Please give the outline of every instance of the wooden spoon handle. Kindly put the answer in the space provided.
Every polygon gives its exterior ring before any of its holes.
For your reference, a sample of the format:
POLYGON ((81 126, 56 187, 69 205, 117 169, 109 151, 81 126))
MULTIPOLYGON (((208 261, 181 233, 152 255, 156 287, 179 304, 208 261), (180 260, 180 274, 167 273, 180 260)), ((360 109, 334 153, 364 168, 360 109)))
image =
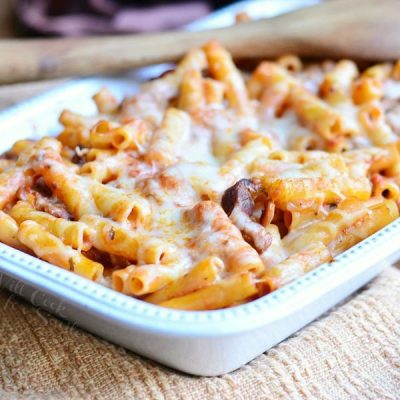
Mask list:
POLYGON ((250 58, 273 57, 286 53, 293 53, 301 56, 364 59, 373 61, 400 58, 400 0, 334 0, 273 18, 245 23, 226 28, 199 32, 186 32, 180 31, 146 35, 132 35, 58 39, 2 40, 0 44, 0 83, 9 83, 18 81, 35 80, 76 75, 89 75, 122 71, 127 69, 156 63, 177 61, 189 48, 200 46, 209 40, 216 39, 229 49, 235 58, 250 58))

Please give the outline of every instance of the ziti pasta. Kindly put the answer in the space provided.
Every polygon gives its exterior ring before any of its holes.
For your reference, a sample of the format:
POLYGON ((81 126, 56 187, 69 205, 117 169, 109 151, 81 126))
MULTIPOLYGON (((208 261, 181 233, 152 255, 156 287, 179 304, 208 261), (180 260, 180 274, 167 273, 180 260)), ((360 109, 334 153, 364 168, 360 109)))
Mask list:
POLYGON ((400 84, 399 63, 375 65, 362 71, 351 60, 305 65, 296 57, 289 55, 274 61, 264 61, 250 74, 243 73, 235 65, 229 53, 216 42, 209 42, 203 48, 190 51, 173 71, 143 85, 137 94, 119 103, 106 88, 93 97, 99 112, 94 116, 85 116, 66 110, 59 116, 63 128, 57 137, 18 141, 0 159, 0 241, 8 245, 136 298, 166 307, 189 310, 208 310, 229 307, 250 301, 277 289, 326 262, 399 217, 400 191, 400 84))

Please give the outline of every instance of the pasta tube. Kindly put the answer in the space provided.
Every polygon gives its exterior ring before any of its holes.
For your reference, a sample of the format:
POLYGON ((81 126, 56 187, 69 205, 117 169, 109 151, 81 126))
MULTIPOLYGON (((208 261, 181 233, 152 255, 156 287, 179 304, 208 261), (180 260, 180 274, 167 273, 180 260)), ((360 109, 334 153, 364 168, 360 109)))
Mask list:
POLYGON ((333 256, 335 256, 350 248, 359 242, 370 236, 399 217, 399 211, 395 201, 382 199, 382 201, 378 201, 370 206, 368 208, 368 212, 354 223, 346 228, 342 228, 337 236, 328 246, 331 251, 333 256))
POLYGON ((173 108, 171 108, 166 111, 165 116, 162 122, 160 129, 155 132, 151 140, 149 148, 146 157, 147 162, 156 164, 165 167, 174 163, 178 160, 179 152, 184 143, 189 136, 190 124, 190 120, 188 114, 183 111, 173 108))
POLYGON ((207 62, 206 56, 203 50, 195 48, 190 50, 186 55, 178 64, 175 70, 169 74, 166 75, 162 80, 173 86, 177 89, 182 81, 186 72, 194 70, 200 71, 206 68, 207 62))
POLYGON ((224 83, 225 87, 225 92, 227 99, 231 106, 239 110, 243 111, 248 108, 248 97, 244 81, 239 71, 234 64, 231 55, 221 46, 216 42, 209 42, 203 47, 207 58, 211 75, 216 79, 224 83))
POLYGON ((260 99, 260 105, 263 113, 267 113, 268 116, 278 116, 281 114, 284 107, 288 102, 290 91, 294 83, 294 79, 290 76, 286 70, 275 63, 269 62, 262 62, 257 68, 248 81, 247 86, 250 96, 254 98, 260 99))
POLYGON ((139 151, 142 154, 149 143, 151 136, 151 132, 149 128, 146 123, 137 119, 132 119, 127 121, 122 125, 116 128, 111 131, 111 143, 113 147, 120 150, 130 149, 139 151))
POLYGON ((376 104, 372 103, 367 103, 369 104, 364 105, 359 112, 359 120, 361 125, 364 129, 368 135, 374 145, 381 146, 391 142, 395 141, 397 137, 392 130, 385 120, 382 108, 376 104))
POLYGON ((229 307, 254 295, 257 293, 257 289, 252 277, 251 274, 244 274, 242 275, 235 275, 230 278, 221 281, 215 284, 198 290, 183 296, 171 299, 160 303, 160 305, 169 308, 188 310, 210 310, 229 307))
POLYGON ((287 70, 287 71, 292 73, 296 73, 300 72, 303 68, 303 65, 301 60, 298 56, 291 54, 287 54, 280 57, 276 60, 276 63, 287 70))
POLYGON ((388 63, 380 63, 382 64, 377 64, 372 66, 368 68, 362 73, 362 77, 369 78, 375 78, 381 80, 387 79, 390 75, 392 70, 392 64, 388 63))
POLYGON ((189 70, 184 74, 182 82, 180 88, 180 92, 178 100, 178 108, 189 112, 195 109, 200 108, 204 106, 204 97, 203 82, 202 77, 200 71, 196 70, 189 70))
POLYGON ((203 81, 203 86, 205 102, 209 105, 221 105, 223 101, 224 95, 224 85, 220 82, 216 80, 209 78, 204 78, 203 81))
POLYGON ((359 133, 354 125, 345 120, 337 111, 330 107, 325 103, 302 87, 296 85, 292 88, 290 98, 291 104, 299 118, 303 123, 323 138, 327 140, 333 140, 339 136, 354 136, 359 133))
POLYGON ((97 208, 101 211, 103 215, 121 223, 128 221, 135 226, 141 224, 145 224, 150 220, 151 214, 151 209, 148 200, 142 197, 137 194, 131 193, 128 196, 124 191, 105 185, 94 183, 89 188, 89 190, 92 195, 97 208))
POLYGON ((320 88, 320 93, 324 100, 334 106, 338 104, 347 102, 350 98, 351 93, 350 92, 352 83, 359 73, 356 65, 353 61, 347 60, 340 60, 335 66, 333 70, 326 74, 320 88))
POLYGON ((151 134, 151 132, 146 123, 140 120, 133 118, 125 119, 124 124, 120 125, 110 121, 100 121, 90 130, 90 143, 92 147, 100 149, 107 149, 114 148, 118 150, 123 150, 130 149, 142 152, 149 142, 151 134))
POLYGON ((113 138, 112 131, 119 126, 114 122, 106 120, 101 120, 92 128, 90 130, 90 146, 95 148, 104 149, 113 148, 112 141, 113 138))
POLYGON ((172 265, 177 261, 178 257, 178 250, 175 245, 171 243, 164 240, 158 238, 152 237, 141 243, 138 249, 137 256, 137 264, 155 264, 172 265))
POLYGON ((18 225, 14 219, 7 214, 0 210, 0 242, 1 242, 7 245, 15 248, 19 250, 25 251, 26 247, 22 245, 18 238, 18 225))
POLYGON ((86 214, 98 214, 99 212, 97 208, 92 195, 88 189, 91 185, 85 178, 77 175, 73 172, 69 170, 67 166, 56 156, 51 153, 46 157, 40 157, 35 163, 35 168, 43 177, 46 184, 53 192, 66 206, 69 212, 77 219, 86 214))
POLYGON ((33 221, 25 221, 19 226, 18 237, 19 241, 32 250, 39 258, 63 268, 74 272, 91 280, 97 281, 101 279, 103 272, 103 266, 99 263, 93 261, 87 258, 77 251, 66 245, 59 239, 55 236, 47 232, 37 223, 33 221))
POLYGON ((198 263, 194 267, 188 274, 173 282, 156 292, 146 297, 145 300, 152 303, 157 304, 176 297, 180 297, 212 284, 217 280, 224 267, 224 264, 222 260, 214 256, 209 256, 198 263))
POLYGON ((330 252, 326 246, 320 242, 316 242, 311 244, 299 252, 292 255, 285 260, 271 267, 267 268, 259 280, 258 286, 263 294, 268 293, 279 288, 296 279, 320 265, 327 262, 331 261, 332 257, 330 252))
POLYGON ((271 141, 267 138, 261 137, 252 140, 248 142, 239 150, 231 155, 231 156, 220 168, 221 175, 232 174, 236 179, 240 179, 246 172, 247 167, 251 165, 251 163, 259 157, 267 155, 270 151, 272 146, 271 141))
POLYGON ((137 233, 105 218, 95 215, 85 215, 79 220, 89 226, 91 230, 90 236, 90 240, 93 246, 98 249, 105 252, 119 256, 125 257, 129 260, 136 260, 139 241, 143 238, 137 233))
MULTIPOLYGON (((391 215, 395 215, 392 207, 395 203, 392 201, 376 198, 371 198, 369 201, 365 202, 350 198, 341 202, 336 209, 332 211, 323 219, 309 225, 286 236, 283 240, 284 245, 292 252, 297 252, 305 248, 309 243, 316 242, 321 242, 327 246, 338 238, 342 232, 346 232, 350 230, 352 226, 356 226, 362 222, 366 215, 373 215, 375 210, 386 210, 391 215)), ((333 252, 334 255, 338 253, 333 252)))
POLYGON ((379 197, 379 196, 396 201, 400 200, 399 199, 400 193, 400 189, 398 183, 397 184, 393 178, 388 178, 378 174, 376 174, 372 177, 373 185, 373 196, 379 197))
POLYGON ((93 99, 96 104, 99 113, 104 114, 113 114, 117 111, 118 103, 118 102, 114 95, 106 88, 102 88, 100 91, 93 96, 93 99))
POLYGON ((352 224, 368 212, 368 205, 356 199, 347 199, 338 204, 337 208, 330 212, 324 219, 305 226, 305 227, 290 234, 283 238, 283 242, 284 246, 294 253, 303 250, 309 243, 316 242, 321 242, 325 245, 327 245, 338 236, 340 229, 344 229, 352 224))
POLYGON ((133 265, 129 266, 124 269, 113 272, 112 277, 113 287, 117 290, 129 295, 140 296, 156 292, 174 280, 178 279, 186 273, 188 265, 184 259, 176 263, 174 267, 155 264, 144 265, 140 266, 133 265))
POLYGON ((354 83, 352 96, 353 100, 356 105, 360 105, 375 101, 380 99, 383 95, 383 85, 381 80, 377 78, 373 77, 365 77, 365 76, 360 79, 354 83))
POLYGON ((57 218, 48 213, 35 210, 29 203, 19 201, 10 211, 10 216, 19 224, 27 220, 31 220, 38 223, 48 231, 62 240, 64 244, 69 245, 75 249, 87 251, 91 246, 89 239, 89 228, 81 222, 69 221, 63 218, 57 218))

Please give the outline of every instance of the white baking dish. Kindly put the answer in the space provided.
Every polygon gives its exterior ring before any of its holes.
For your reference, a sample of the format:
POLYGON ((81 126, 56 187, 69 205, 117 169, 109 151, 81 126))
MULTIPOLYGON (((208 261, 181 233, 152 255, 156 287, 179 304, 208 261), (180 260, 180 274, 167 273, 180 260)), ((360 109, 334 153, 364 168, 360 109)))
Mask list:
MULTIPOLYGON (((230 309, 206 312, 191 312, 171 310, 145 303, 116 292, 4 245, 0 243, 0 285, 27 299, 35 305, 111 341, 164 364, 189 373, 199 375, 219 375, 236 369, 292 334, 369 281, 399 255, 400 219, 338 257, 334 262, 321 266, 304 277, 271 294, 250 303, 230 309)), ((0 113, 0 152, 4 151, 19 139, 55 133, 59 130, 57 115, 65 107, 88 115, 96 110, 90 97, 103 86, 107 86, 120 97, 135 91, 137 81, 132 78, 94 78, 71 82, 42 96, 0 113)), ((260 7, 260 3, 268 6, 268 2, 251 2, 246 7, 260 7)), ((151 73, 153 69, 145 69, 134 75, 136 77, 151 73)), ((221 13, 214 18, 231 18, 231 14, 221 13)))

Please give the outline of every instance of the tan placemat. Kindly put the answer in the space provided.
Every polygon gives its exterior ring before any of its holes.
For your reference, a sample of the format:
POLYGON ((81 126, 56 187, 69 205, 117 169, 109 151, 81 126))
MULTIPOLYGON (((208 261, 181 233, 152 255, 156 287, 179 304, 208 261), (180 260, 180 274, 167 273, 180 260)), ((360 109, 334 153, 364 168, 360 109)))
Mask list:
MULTIPOLYGON (((197 378, 178 373, 147 360, 61 321, 32 306, 6 291, 0 291, 0 399, 125 399, 228 399, 391 399, 400 399, 400 271, 392 266, 348 302, 236 372, 221 377, 209 378, 197 378)), ((32 93, 32 85, 18 86, 16 91, 6 87, 0 88, 0 104, 11 103, 32 93)))

